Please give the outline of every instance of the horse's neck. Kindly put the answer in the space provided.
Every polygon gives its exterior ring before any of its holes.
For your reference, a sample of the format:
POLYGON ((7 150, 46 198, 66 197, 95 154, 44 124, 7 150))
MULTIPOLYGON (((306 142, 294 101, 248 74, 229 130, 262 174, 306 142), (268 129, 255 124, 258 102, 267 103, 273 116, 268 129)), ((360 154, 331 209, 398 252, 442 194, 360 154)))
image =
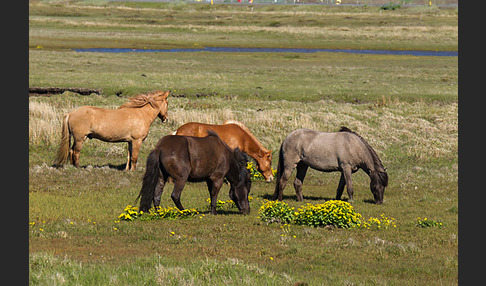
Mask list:
POLYGON ((230 169, 227 174, 226 177, 230 183, 231 184, 236 186, 239 182, 239 168, 240 168, 236 160, 232 159, 230 161, 230 169))
POLYGON ((141 117, 143 117, 149 125, 156 119, 159 112, 159 111, 158 107, 157 109, 153 108, 150 104, 147 104, 140 108, 136 108, 137 112, 141 114, 141 117))
POLYGON ((259 155, 267 151, 262 145, 261 143, 256 140, 257 139, 252 136, 248 136, 250 137, 246 139, 247 143, 245 147, 246 150, 244 150, 246 153, 256 160, 260 157, 259 155))

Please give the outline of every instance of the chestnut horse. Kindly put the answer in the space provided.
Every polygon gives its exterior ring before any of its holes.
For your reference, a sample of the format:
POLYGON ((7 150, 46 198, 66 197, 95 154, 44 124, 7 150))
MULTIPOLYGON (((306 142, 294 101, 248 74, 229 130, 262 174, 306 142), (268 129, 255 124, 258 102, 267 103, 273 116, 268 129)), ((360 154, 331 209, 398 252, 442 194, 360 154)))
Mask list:
POLYGON ((194 122, 186 123, 178 128, 174 135, 180 135, 200 137, 207 136, 207 131, 212 130, 217 133, 220 138, 232 149, 238 148, 256 160, 258 172, 261 172, 267 182, 273 181, 272 167, 271 169, 272 155, 271 150, 266 149, 243 123, 237 121, 229 120, 222 125, 205 124, 194 122))
POLYGON ((377 154, 367 142, 359 135, 346 127, 341 127, 340 131, 331 133, 317 131, 309 129, 298 129, 289 134, 283 142, 280 148, 279 155, 277 175, 277 181, 273 198, 275 200, 282 200, 283 195, 283 191, 290 176, 294 169, 297 168, 297 173, 294 182, 294 186, 298 202, 303 200, 302 191, 302 186, 308 167, 324 172, 341 171, 341 176, 337 190, 336 199, 341 199, 344 188, 346 185, 349 201, 353 201, 353 187, 351 174, 361 169, 370 177, 370 188, 374 197, 376 204, 382 204, 385 187, 388 185, 388 177, 387 172, 377 154))
POLYGON ((159 206, 163 189, 168 178, 172 177, 174 181, 174 187, 171 198, 179 210, 184 210, 180 201, 181 193, 187 181, 199 182, 206 181, 211 201, 211 214, 216 214, 217 199, 219 191, 223 184, 223 179, 226 178, 230 183, 230 196, 242 214, 249 214, 250 210, 248 196, 251 186, 250 174, 246 167, 247 162, 246 155, 237 148, 233 150, 226 145, 214 132, 208 130, 207 136, 202 138, 189 136, 169 135, 162 137, 147 158, 146 169, 141 190, 137 199, 140 198, 140 211, 147 212, 152 204, 159 206))
POLYGON ((62 134, 57 156, 54 162, 54 166, 59 167, 65 164, 69 157, 72 164, 79 168, 79 162, 80 152, 86 138, 95 138, 107 142, 128 142, 128 154, 126 170, 135 170, 139 151, 143 140, 147 137, 150 125, 158 116, 164 123, 167 119, 167 115, 168 103, 167 98, 170 92, 156 91, 151 93, 138 95, 132 98, 126 103, 122 105, 117 109, 107 109, 90 106, 82 106, 64 115, 62 126, 62 134), (72 135, 74 142, 70 148, 72 135))

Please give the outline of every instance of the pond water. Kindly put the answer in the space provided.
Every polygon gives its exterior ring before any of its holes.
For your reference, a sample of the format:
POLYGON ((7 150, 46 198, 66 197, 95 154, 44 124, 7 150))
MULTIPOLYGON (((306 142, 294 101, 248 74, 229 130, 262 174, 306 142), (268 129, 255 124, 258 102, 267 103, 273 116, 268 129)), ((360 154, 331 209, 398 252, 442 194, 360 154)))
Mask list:
POLYGON ((381 50, 359 49, 317 49, 295 48, 250 48, 228 47, 204 47, 206 48, 183 49, 185 48, 173 49, 141 49, 119 48, 97 48, 73 49, 78 52, 90 52, 113 53, 140 52, 163 52, 167 53, 188 52, 229 52, 250 53, 254 52, 277 53, 309 53, 324 52, 341 53, 364 54, 393 55, 431 56, 444 56, 453 57, 458 56, 458 51, 431 51, 409 50, 381 50))

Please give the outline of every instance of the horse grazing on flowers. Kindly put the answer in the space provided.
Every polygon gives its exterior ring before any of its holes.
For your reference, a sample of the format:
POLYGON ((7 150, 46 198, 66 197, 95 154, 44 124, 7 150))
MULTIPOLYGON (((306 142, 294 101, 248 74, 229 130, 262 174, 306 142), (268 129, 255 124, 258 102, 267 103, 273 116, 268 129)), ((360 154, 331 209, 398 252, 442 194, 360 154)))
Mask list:
POLYGON ((64 115, 62 126, 62 134, 57 156, 54 161, 54 166, 59 167, 65 164, 69 157, 72 164, 79 168, 79 162, 80 152, 86 137, 90 139, 95 138, 107 142, 128 142, 128 154, 126 170, 135 170, 139 152, 142 142, 148 135, 149 127, 158 116, 164 123, 167 119, 167 115, 168 103, 167 98, 170 91, 156 91, 148 94, 140 94, 132 98, 126 103, 122 105, 117 109, 107 109, 90 106, 82 106, 64 115), (74 142, 70 148, 72 135, 74 142))
POLYGON ((225 177, 230 183, 229 195, 242 214, 249 214, 250 210, 248 196, 251 186, 250 174, 246 167, 247 162, 246 155, 237 148, 233 150, 224 143, 215 132, 209 131, 207 137, 199 137, 172 135, 162 137, 147 158, 146 169, 143 179, 143 183, 137 201, 140 197, 140 211, 148 211, 152 204, 159 206, 164 186, 169 176, 173 178, 174 188, 171 197, 178 209, 183 210, 180 200, 181 193, 187 181, 197 182, 206 181, 211 201, 211 214, 217 214, 216 209, 218 194, 225 177))
POLYGON ((280 148, 277 175, 277 181, 273 199, 278 199, 282 201, 283 191, 290 176, 294 169, 297 168, 297 173, 294 182, 294 186, 298 202, 303 200, 302 191, 302 186, 308 167, 324 172, 341 171, 341 176, 337 190, 336 199, 341 199, 345 184, 347 187, 347 193, 351 202, 353 199, 353 187, 351 178, 351 174, 357 171, 361 168, 367 173, 370 178, 370 188, 375 200, 375 204, 382 204, 385 187, 388 185, 388 177, 387 173, 375 151, 371 147, 361 136, 346 127, 342 127, 338 132, 331 133, 321 132, 309 129, 298 129, 289 134, 283 142, 280 148))
POLYGON ((221 125, 217 125, 192 122, 184 124, 178 128, 174 135, 180 135, 200 137, 206 136, 208 130, 212 130, 232 149, 238 148, 256 160, 258 172, 261 172, 267 182, 273 181, 273 175, 271 166, 272 158, 272 154, 271 150, 267 150, 243 123, 232 120, 227 120, 221 125))

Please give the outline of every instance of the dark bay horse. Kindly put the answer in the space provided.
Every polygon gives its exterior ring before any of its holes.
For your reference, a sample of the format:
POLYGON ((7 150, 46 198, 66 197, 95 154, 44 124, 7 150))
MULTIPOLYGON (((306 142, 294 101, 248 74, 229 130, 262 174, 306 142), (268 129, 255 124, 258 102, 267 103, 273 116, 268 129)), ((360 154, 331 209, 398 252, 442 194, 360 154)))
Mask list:
POLYGON ((54 162, 54 166, 59 167, 65 164, 69 157, 72 164, 79 168, 79 162, 80 152, 86 138, 95 138, 107 142, 128 142, 128 154, 126 170, 135 170, 139 152, 142 142, 148 135, 149 127, 158 116, 164 123, 167 119, 168 99, 169 91, 156 91, 148 94, 141 94, 134 97, 117 109, 107 109, 90 106, 82 106, 64 115, 62 126, 62 135, 57 156, 54 162), (74 142, 70 148, 72 135, 74 142))
POLYGON ((308 167, 324 172, 341 171, 341 176, 337 190, 336 199, 341 199, 344 188, 346 184, 349 200, 353 201, 353 188, 351 174, 361 169, 369 175, 370 179, 370 188, 375 200, 375 204, 382 204, 385 187, 388 185, 388 177, 387 173, 375 151, 371 147, 361 136, 346 127, 341 127, 340 132, 329 133, 316 131, 309 129, 298 129, 289 134, 283 142, 280 148, 277 175, 277 181, 273 200, 278 199, 282 201, 283 191, 290 176, 294 169, 297 168, 297 172, 294 184, 295 192, 296 190, 297 201, 303 201, 302 190, 302 186, 308 167))
POLYGON ((140 198, 140 210, 146 212, 152 205, 159 206, 164 186, 169 176, 173 178, 174 188, 171 197, 178 209, 183 210, 180 200, 181 193, 187 181, 201 182, 206 181, 211 200, 211 213, 216 214, 217 199, 219 191, 223 184, 223 179, 226 178, 230 183, 230 197, 242 213, 249 214, 250 210, 248 196, 251 186, 250 174, 246 167, 247 162, 245 154, 238 149, 231 149, 213 131, 208 131, 208 137, 199 137, 172 135, 162 137, 148 156, 141 190, 137 199, 140 198))
POLYGON ((236 121, 230 120, 221 125, 208 124, 193 122, 187 123, 179 127, 174 134, 179 135, 202 137, 206 136, 208 130, 212 130, 232 149, 238 148, 256 160, 258 172, 261 172, 267 182, 273 181, 273 175, 271 166, 272 158, 271 150, 267 150, 251 132, 243 123, 236 121))

